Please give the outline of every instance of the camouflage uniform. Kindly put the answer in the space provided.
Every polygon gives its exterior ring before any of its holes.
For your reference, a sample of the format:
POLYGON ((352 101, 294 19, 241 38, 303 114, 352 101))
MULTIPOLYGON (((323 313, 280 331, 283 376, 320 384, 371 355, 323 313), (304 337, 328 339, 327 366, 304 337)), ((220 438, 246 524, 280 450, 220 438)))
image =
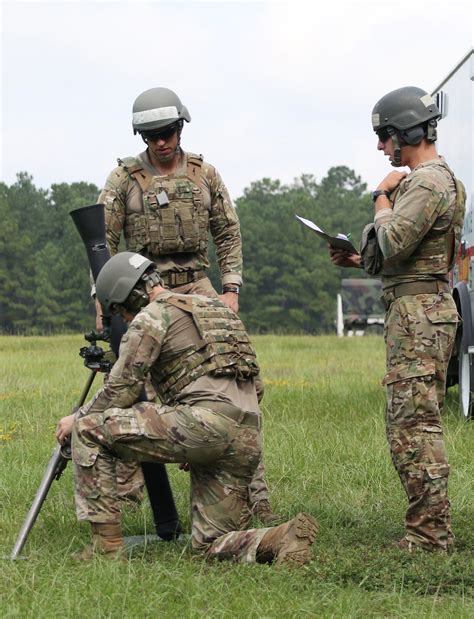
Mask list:
MULTIPOLYGON (((217 170, 198 155, 181 151, 181 160, 173 175, 159 176, 149 160, 148 153, 144 151, 136 157, 119 160, 119 165, 111 172, 99 197, 99 202, 104 204, 108 246, 112 256, 118 251, 120 239, 123 232, 127 251, 139 252, 155 262, 166 285, 179 293, 218 296, 205 272, 209 268, 208 247, 209 231, 214 241, 221 277, 222 285, 242 285, 242 247, 239 221, 228 192, 217 170), (164 191, 169 199, 169 207, 161 208, 157 201, 157 196, 164 191)), ((124 497, 139 495, 143 492, 144 482, 141 470, 132 463, 118 463, 120 495, 124 497)), ((269 501, 269 492, 264 476, 263 459, 258 466, 250 488, 249 501, 253 505, 262 500, 269 501)))
POLYGON ((240 319, 219 301, 200 296, 177 295, 167 292, 161 294, 135 317, 122 340, 119 357, 106 384, 80 412, 74 426, 72 444, 75 481, 75 498, 78 518, 93 523, 117 523, 120 519, 120 504, 117 498, 116 475, 116 457, 133 460, 183 463, 191 464, 192 547, 208 555, 248 562, 256 561, 256 550, 268 528, 243 531, 250 519, 248 504, 248 488, 261 454, 260 414, 254 380, 259 375, 255 354, 240 319), (133 405, 148 375, 163 404, 144 402, 133 405))
POLYGON ((107 240, 112 256, 117 252, 122 231, 125 238, 127 250, 143 254, 155 262, 166 284, 171 287, 188 284, 203 276, 209 266, 208 251, 208 237, 210 232, 214 241, 223 285, 229 284, 242 285, 242 260, 240 228, 236 212, 223 181, 214 167, 203 161, 200 156, 182 152, 181 160, 174 175, 158 176, 145 151, 135 158, 125 158, 111 173, 98 200, 105 205, 107 240), (170 206, 162 207, 157 202, 157 196, 163 191, 167 194, 170 206))
POLYGON ((409 503, 406 515, 406 544, 446 550, 453 540, 450 522, 450 507, 447 490, 449 467, 444 444, 440 413, 444 402, 447 367, 454 343, 458 314, 447 281, 448 271, 452 268, 464 218, 464 198, 462 185, 457 181, 442 158, 419 164, 400 184, 395 195, 393 209, 382 209, 376 214, 375 221, 378 242, 384 256, 382 281, 387 309, 385 325, 387 371, 384 381, 387 391, 387 433, 392 459, 407 494, 409 503))

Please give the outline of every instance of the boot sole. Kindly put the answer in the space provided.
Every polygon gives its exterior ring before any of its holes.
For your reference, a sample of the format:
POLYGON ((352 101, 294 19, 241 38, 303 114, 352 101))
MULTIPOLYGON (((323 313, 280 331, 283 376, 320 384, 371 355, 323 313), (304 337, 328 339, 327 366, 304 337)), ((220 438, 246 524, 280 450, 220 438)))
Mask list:
POLYGON ((93 544, 90 544, 81 551, 72 554, 71 557, 74 561, 82 562, 86 561, 91 561, 99 557, 107 560, 116 561, 126 561, 125 548, 120 548, 116 550, 105 552, 96 548, 93 544))
POLYGON ((283 545, 278 554, 275 561, 275 566, 279 566, 283 565, 296 567, 301 566, 307 563, 311 560, 311 546, 315 541, 318 528, 315 518, 308 514, 301 513, 292 519, 290 528, 287 535, 288 539, 283 545))

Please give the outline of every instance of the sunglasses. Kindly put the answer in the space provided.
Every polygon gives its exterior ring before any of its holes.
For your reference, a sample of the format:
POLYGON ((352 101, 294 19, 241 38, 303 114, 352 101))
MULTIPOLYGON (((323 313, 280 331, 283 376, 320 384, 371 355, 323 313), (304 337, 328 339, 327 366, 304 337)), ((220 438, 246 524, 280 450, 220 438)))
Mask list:
POLYGON ((175 135, 178 129, 178 124, 173 124, 165 129, 158 131, 143 131, 142 134, 145 139, 152 141, 157 141, 161 140, 166 141, 175 135))
POLYGON ((391 136, 387 129, 383 128, 375 132, 378 138, 382 143, 386 143, 391 136))

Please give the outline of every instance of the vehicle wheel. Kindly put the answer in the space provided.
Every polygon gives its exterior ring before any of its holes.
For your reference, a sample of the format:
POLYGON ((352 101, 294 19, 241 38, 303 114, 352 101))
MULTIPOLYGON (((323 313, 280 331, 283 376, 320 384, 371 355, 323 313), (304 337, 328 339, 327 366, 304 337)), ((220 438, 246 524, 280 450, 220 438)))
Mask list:
POLYGON ((456 348, 458 364, 459 402, 461 418, 465 420, 472 419, 474 412, 474 374, 468 349, 474 345, 474 334, 473 323, 474 309, 473 305, 474 297, 474 291, 470 290, 465 282, 459 282, 453 291, 453 297, 462 320, 459 326, 456 338, 456 348))
POLYGON ((458 368, 459 386, 459 400, 461 417, 466 421, 472 418, 473 414, 474 395, 471 389, 471 385, 473 385, 473 379, 474 379, 471 362, 471 357, 468 352, 464 352, 460 350, 458 357, 459 364, 458 368))

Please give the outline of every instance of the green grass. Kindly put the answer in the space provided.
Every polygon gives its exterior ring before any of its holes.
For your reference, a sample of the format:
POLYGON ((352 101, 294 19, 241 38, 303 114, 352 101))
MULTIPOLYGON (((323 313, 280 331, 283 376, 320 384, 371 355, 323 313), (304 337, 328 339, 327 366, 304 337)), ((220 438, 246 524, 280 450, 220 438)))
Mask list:
MULTIPOLYGON (((315 515, 321 525, 311 565, 297 571, 279 570, 263 565, 208 564, 192 555, 186 543, 156 544, 135 548, 128 563, 118 565, 99 559, 84 565, 74 563, 69 556, 88 541, 88 527, 75 522, 70 467, 54 485, 25 547, 26 560, 0 562, 0 613, 2 617, 252 617, 474 617, 474 484, 473 479, 474 423, 465 424, 458 418, 456 389, 449 393, 444 419, 451 466, 450 493, 457 551, 448 556, 418 554, 411 556, 389 546, 402 535, 405 497, 390 461, 384 435, 384 396, 380 381, 383 375, 384 355, 382 338, 288 337, 254 337, 266 383, 264 406, 267 477, 275 509, 288 517, 303 509, 315 515)), ((0 531, 3 554, 9 554, 54 447, 54 425, 77 401, 87 376, 77 352, 83 341, 79 336, 34 338, 0 337, 0 458, 0 531)), ((123 515, 127 536, 152 531, 151 513, 147 504, 123 515)), ((177 503, 185 525, 189 525, 187 510, 188 476, 169 466, 177 503)))

